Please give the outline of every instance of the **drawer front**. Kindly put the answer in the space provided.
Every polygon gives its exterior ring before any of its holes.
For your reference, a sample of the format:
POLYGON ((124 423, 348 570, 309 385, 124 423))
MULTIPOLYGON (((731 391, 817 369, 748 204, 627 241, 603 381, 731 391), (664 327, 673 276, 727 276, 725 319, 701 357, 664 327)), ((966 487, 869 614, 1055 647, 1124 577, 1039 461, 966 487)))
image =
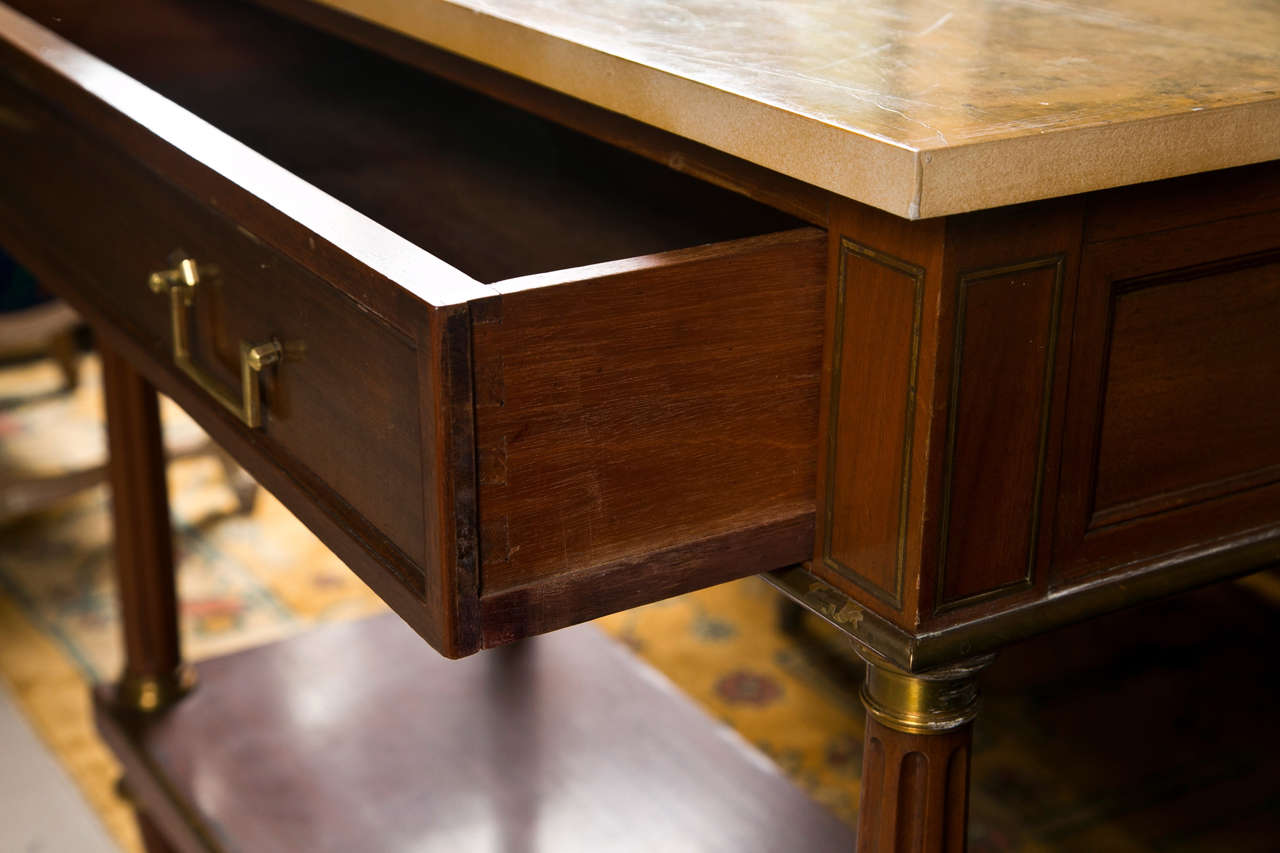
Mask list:
POLYGON ((262 402, 263 426, 251 430, 228 411, 225 418, 273 465, 305 483, 330 513, 344 516, 344 526, 363 526, 407 585, 420 595, 423 589, 424 520, 417 350, 413 338, 376 319, 358 303, 156 177, 90 131, 82 131, 7 78, 0 76, 0 187, 1 218, 9 220, 7 231, 44 243, 67 267, 69 274, 51 286, 74 289, 64 295, 108 318, 111 325, 139 343, 176 384, 202 389, 174 361, 175 321, 190 335, 191 363, 230 398, 241 398, 240 343, 280 342, 285 352, 280 362, 265 368, 251 383, 262 402), (157 294, 148 287, 149 274, 172 266, 174 251, 195 260, 202 275, 189 307, 175 320, 167 287, 157 294))
POLYGON ((1060 581, 1089 576, 1105 569, 1129 565, 1191 545, 1280 523, 1280 334, 1280 213, 1272 212, 1097 244, 1086 249, 1081 276, 1060 520, 1058 570, 1060 581))

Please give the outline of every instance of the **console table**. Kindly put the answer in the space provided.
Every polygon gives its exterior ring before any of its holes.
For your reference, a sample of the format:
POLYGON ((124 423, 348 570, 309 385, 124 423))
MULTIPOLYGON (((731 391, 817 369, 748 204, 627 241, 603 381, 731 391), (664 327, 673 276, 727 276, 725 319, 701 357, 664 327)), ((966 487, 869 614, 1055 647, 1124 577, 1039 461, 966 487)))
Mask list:
POLYGON ((104 342, 127 664, 119 686, 98 698, 104 730, 139 731, 136 715, 162 715, 192 684, 179 652, 153 386, 172 396, 444 656, 458 657, 706 585, 758 572, 845 631, 867 658, 867 736, 858 850, 952 850, 963 847, 976 673, 1000 645, 1069 622, 1280 561, 1280 15, 1271 4, 1236 0, 1210 9, 1023 3, 770 3, 309 0, 10 0, 0 17, 0 242, 94 323, 104 342))

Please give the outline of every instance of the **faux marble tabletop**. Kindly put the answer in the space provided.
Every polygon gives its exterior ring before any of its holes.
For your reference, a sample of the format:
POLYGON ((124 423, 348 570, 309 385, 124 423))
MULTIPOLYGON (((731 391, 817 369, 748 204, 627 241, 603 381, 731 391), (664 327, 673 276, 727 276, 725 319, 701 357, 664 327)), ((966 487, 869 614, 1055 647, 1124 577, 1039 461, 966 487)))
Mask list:
POLYGON ((1045 0, 317 0, 334 7, 869 204, 915 219, 1280 158, 1280 0, 1120 0, 1076 2, 1045 0))

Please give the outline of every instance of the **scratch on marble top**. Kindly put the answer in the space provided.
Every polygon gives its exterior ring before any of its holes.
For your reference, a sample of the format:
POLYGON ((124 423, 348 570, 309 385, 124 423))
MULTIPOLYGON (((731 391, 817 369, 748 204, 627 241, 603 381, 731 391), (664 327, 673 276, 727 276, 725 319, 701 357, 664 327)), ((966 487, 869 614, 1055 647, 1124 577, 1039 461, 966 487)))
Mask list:
POLYGON ((941 16, 930 26, 916 34, 919 38, 925 36, 937 30, 946 24, 954 16, 954 12, 948 12, 941 16))
POLYGON ((933 132, 938 138, 942 145, 947 146, 948 142, 943 132, 927 123, 904 112, 885 105, 873 99, 869 101, 880 109, 897 114, 906 120, 933 132))

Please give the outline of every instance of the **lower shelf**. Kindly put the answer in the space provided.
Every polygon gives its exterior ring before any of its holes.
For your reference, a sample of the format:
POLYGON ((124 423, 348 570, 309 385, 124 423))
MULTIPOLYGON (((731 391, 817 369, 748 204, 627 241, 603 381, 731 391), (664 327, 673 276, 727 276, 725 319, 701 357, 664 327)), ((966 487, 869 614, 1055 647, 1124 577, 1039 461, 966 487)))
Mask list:
POLYGON ((278 643, 200 664, 200 687, 164 715, 141 719, 113 709, 106 688, 95 691, 98 728, 125 766, 126 778, 140 805, 178 850, 310 851, 420 851, 532 853, 539 851, 852 851, 854 832, 792 786, 766 759, 724 726, 710 719, 663 678, 588 625, 458 661, 443 660, 393 615, 324 628, 278 643))

